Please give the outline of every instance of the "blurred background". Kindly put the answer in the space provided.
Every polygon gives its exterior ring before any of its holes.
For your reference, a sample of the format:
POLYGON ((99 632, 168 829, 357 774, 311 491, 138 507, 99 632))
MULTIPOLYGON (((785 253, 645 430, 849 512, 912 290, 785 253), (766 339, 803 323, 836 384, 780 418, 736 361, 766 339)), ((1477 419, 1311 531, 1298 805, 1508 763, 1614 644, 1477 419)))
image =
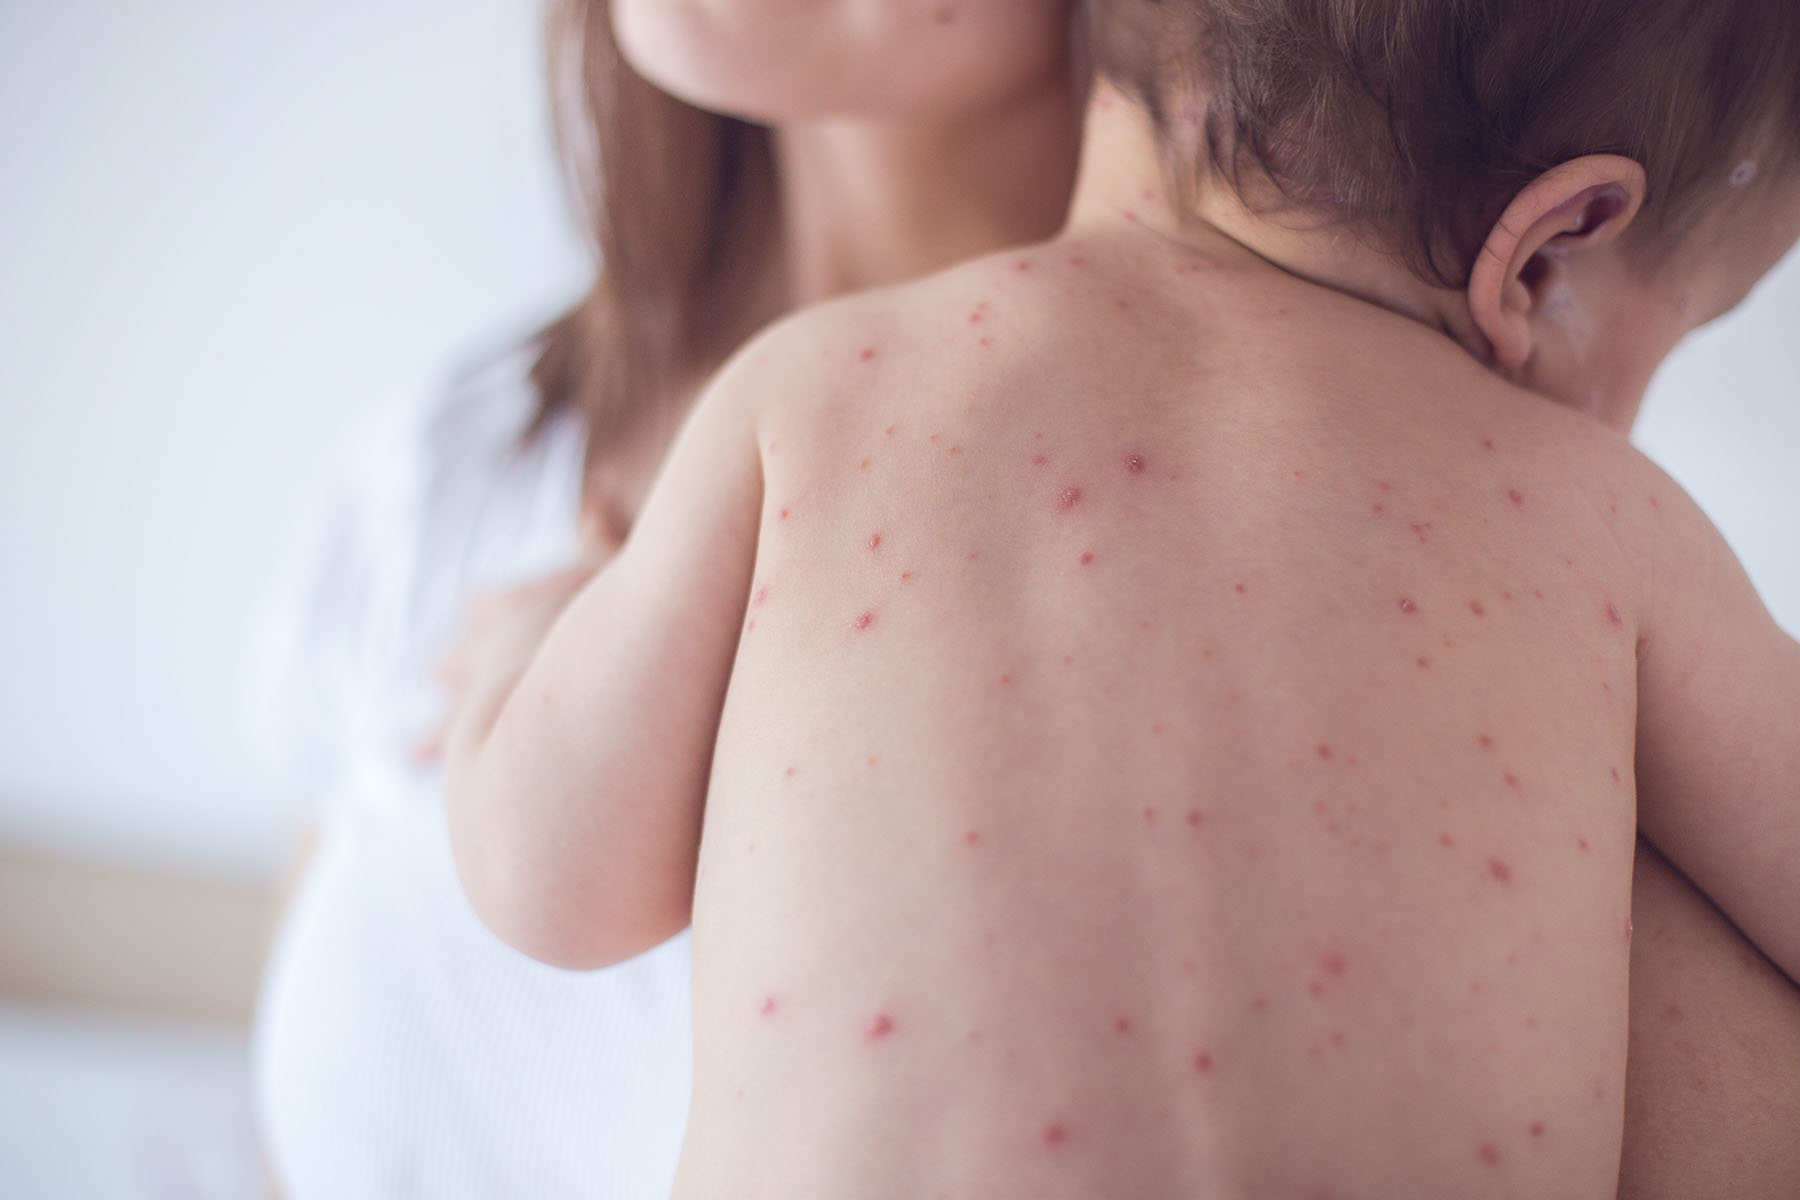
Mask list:
MULTIPOLYGON (((260 1193, 246 1082, 245 1031, 278 886, 308 804, 257 751, 245 702, 254 627, 305 516, 350 438, 385 408, 427 392, 485 349, 525 332, 577 294, 587 274, 549 146, 537 6, 521 0, 322 0, 306 5, 244 4, 239 0, 0 0, 0 987, 0 1197, 232 1198, 260 1193)), ((1790 632, 1800 619, 1800 259, 1790 259, 1744 309, 1680 350, 1654 388, 1638 440, 1713 514, 1790 632)))

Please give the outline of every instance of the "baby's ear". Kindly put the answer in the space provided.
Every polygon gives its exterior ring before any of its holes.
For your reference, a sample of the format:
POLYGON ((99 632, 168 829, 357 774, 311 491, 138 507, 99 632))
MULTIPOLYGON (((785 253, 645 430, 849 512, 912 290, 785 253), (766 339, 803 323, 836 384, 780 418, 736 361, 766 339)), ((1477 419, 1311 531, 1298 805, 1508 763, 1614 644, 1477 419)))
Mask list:
POLYGON ((1532 315, 1542 304, 1546 290, 1560 270, 1560 262, 1598 249, 1614 241, 1635 219, 1645 199, 1646 177, 1643 168, 1632 159, 1611 155, 1589 155, 1563 163, 1535 179, 1512 200, 1486 238, 1471 273, 1467 297, 1474 322, 1492 346, 1497 367, 1520 368, 1531 358, 1533 345, 1532 315))

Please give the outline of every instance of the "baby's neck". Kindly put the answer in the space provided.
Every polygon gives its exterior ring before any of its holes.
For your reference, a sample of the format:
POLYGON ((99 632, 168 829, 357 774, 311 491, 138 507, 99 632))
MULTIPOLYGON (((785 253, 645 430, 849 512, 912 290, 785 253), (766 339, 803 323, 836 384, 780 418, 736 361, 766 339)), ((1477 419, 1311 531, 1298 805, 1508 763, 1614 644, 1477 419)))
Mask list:
POLYGON ((1121 221, 1139 225, 1177 244, 1210 254, 1233 246, 1294 277, 1365 301, 1442 331, 1484 362, 1489 354, 1460 291, 1428 285, 1393 258, 1370 248, 1350 233, 1303 214, 1252 214, 1229 187, 1213 179, 1202 179, 1193 196, 1180 201, 1173 193, 1148 113, 1103 79, 1095 85, 1087 114, 1083 158, 1068 225, 1069 233, 1116 228, 1121 221))

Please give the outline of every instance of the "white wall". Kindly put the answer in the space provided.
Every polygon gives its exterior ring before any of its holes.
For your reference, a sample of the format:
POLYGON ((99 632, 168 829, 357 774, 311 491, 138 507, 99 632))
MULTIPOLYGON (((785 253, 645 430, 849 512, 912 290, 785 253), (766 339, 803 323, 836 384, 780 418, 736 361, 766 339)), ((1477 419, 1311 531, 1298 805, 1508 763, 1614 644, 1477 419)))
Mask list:
MULTIPOLYGON (((0 836, 234 873, 265 873, 279 857, 287 815, 282 788, 245 744, 241 663, 251 621, 309 494, 348 428, 372 407, 426 385, 469 347, 544 313, 580 283, 582 254, 563 215, 542 115, 536 6, 529 0, 323 0, 300 5, 234 0, 30 0, 0 5, 0 836)), ((1746 311, 1699 338, 1670 365, 1649 406, 1643 439, 1718 517, 1789 629, 1800 629, 1800 566, 1794 549, 1800 502, 1800 261, 1791 261, 1746 311)))
POLYGON ((565 217, 543 113, 537 5, 531 0, 160 0, 24 0, 0 4, 0 836, 240 873, 269 870, 284 842, 281 791, 244 739, 242 664, 252 616, 335 447, 364 412, 425 386, 477 343, 525 326, 579 287, 584 256, 565 217))

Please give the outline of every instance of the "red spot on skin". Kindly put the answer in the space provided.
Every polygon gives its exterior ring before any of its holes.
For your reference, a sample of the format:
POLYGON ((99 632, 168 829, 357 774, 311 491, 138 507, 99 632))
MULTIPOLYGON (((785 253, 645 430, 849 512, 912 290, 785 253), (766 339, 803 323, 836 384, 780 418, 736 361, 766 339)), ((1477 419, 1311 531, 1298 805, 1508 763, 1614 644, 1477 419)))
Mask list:
POLYGON ((757 591, 753 599, 753 607, 761 607, 767 600, 769 593, 769 588, 765 586, 757 591))
POLYGON ((973 846, 979 844, 981 840, 981 835, 978 830, 971 829, 965 833, 963 840, 965 844, 973 846))
POLYGON ((1347 1034, 1342 1030, 1333 1030, 1330 1035, 1330 1040, 1333 1046, 1339 1048, 1344 1047, 1347 1041, 1347 1034))
POLYGON ((948 25, 954 22, 956 18, 956 13, 953 7, 947 5, 935 10, 934 19, 938 25, 948 25))
POLYGON ((859 469, 864 470, 868 470, 871 459, 865 458, 859 462, 859 469))
POLYGON ((1503 772, 1503 780, 1508 787, 1514 789, 1518 789, 1520 785, 1518 779, 1514 773, 1510 771, 1503 772))
POLYGON ((1494 742, 1491 736, 1485 733, 1478 735, 1477 742, 1484 750, 1492 750, 1494 747, 1494 742))
POLYGON ((867 1023, 864 1030, 866 1038, 871 1041, 885 1038, 894 1031, 894 1022, 887 1013, 877 1013, 867 1023))
POLYGON ((1146 807, 1143 811, 1143 819, 1146 824, 1154 824, 1158 815, 1156 807, 1146 807))
POLYGON ((1542 1137, 1546 1127, 1542 1121, 1534 1121, 1529 1125, 1528 1130, 1529 1134, 1534 1138, 1542 1137))
POLYGON ((1198 810, 1189 810, 1186 815, 1186 820, 1188 825, 1193 828, 1200 828, 1203 824, 1204 820, 1204 816, 1202 812, 1198 810))
POLYGON ((914 577, 914 572, 910 570, 902 571, 899 578, 901 582, 910 582, 914 577))
POLYGON ((1202 1051, 1194 1055, 1193 1066, 1195 1071, 1202 1074, 1210 1073, 1214 1067, 1214 1060, 1210 1053, 1202 1051))
POLYGON ((755 618, 753 617, 748 620, 746 627, 746 632, 753 632, 756 628, 757 623, 755 618))
POLYGON ((1257 1012, 1262 1013, 1268 1012, 1270 1007, 1267 995, 1257 995, 1252 1002, 1252 1009, 1257 1012))
POLYGON ((1605 612, 1609 621, 1613 626, 1623 628, 1623 621, 1614 604, 1609 601, 1605 607, 1605 612))
POLYGON ((1586 838, 1578 836, 1577 841, 1578 848, 1583 852, 1588 852, 1591 848, 1586 838))
POLYGON ((1423 669, 1430 669, 1430 661, 1428 657, 1421 656, 1416 661, 1418 666, 1423 669))
POLYGON ((868 363, 874 360, 876 352, 873 347, 866 347, 859 353, 859 361, 863 363, 868 363))
POLYGON ((984 337, 979 340, 979 346, 983 349, 991 347, 991 338, 984 337))
POLYGON ((1010 686, 1013 682, 1013 676, 1010 674, 1002 674, 999 678, 999 683, 1003 686, 1010 686))
POLYGON ((1080 502, 1083 494, 1080 488, 1072 485, 1066 485, 1058 491, 1055 503, 1058 512, 1067 512, 1080 502))
MULTIPOLYGON (((1130 306, 1128 301, 1122 298, 1115 301, 1117 308, 1121 311, 1128 311, 1130 306)), ((1136 219, 1128 214, 1128 219, 1136 219)))
POLYGON ((1326 951, 1319 957, 1319 965, 1327 974, 1336 977, 1340 977, 1344 974, 1347 967, 1347 959, 1340 953, 1336 951, 1326 951))
POLYGON ((1151 730, 1153 735, 1160 736, 1164 731, 1164 726, 1160 723, 1153 723, 1151 730))
POLYGON ((871 611, 866 611, 859 615, 855 620, 853 624, 855 629, 859 631, 865 631, 871 626, 875 618, 875 614, 871 611))
POLYGON ((1049 461, 1046 455, 1040 453, 1033 456, 1032 461, 1033 467, 1044 467, 1049 461))
POLYGON ((1485 617, 1485 609, 1479 599, 1472 599, 1469 606, 1472 613, 1478 617, 1485 617))
POLYGON ((1446 833, 1441 833, 1438 840, 1441 846, 1447 849, 1454 847, 1454 840, 1450 834, 1446 833))
POLYGON ((979 557, 978 552, 972 551, 966 555, 966 561, 972 562, 977 561, 978 557, 979 557))
POLYGON ((1660 503, 1659 498, 1652 493, 1648 498, 1651 507, 1656 510, 1660 510, 1660 503))
POLYGON ((1409 598, 1403 597, 1398 600, 1398 606, 1403 613, 1411 615, 1417 612, 1417 605, 1409 598))
POLYGON ((1378 516, 1384 516, 1386 512, 1386 508, 1384 504, 1380 503, 1376 503, 1372 505, 1372 514, 1378 516))
POLYGON ((1317 754, 1320 759, 1329 760, 1333 757, 1333 748, 1327 744, 1320 744, 1317 748, 1317 754))
POLYGON ((897 426, 891 425, 885 428, 884 435, 890 437, 894 436, 897 426))
POLYGON ((1084 552, 1080 557, 1080 561, 1082 565, 1090 565, 1094 560, 1094 555, 1090 552, 1084 552))
POLYGON ((868 548, 872 551, 878 551, 882 542, 882 534, 878 532, 871 534, 868 543, 868 548))
POLYGON ((1085 265, 1085 259, 1079 255, 1069 257, 1068 261, 1068 265, 1072 267, 1078 268, 1085 265))
POLYGON ((1146 469, 1146 462, 1143 456, 1137 453, 1131 453, 1124 458, 1124 466, 1128 473, 1135 475, 1142 475, 1146 469))
POLYGON ((797 766, 791 765, 785 769, 784 778, 793 778, 797 772, 797 766))
POLYGON ((1622 774, 1616 766, 1610 768, 1611 777, 1615 784, 1622 782, 1622 774))
POLYGON ((784 522, 790 517, 790 510, 785 507, 779 510, 778 520, 784 522))
POLYGON ((928 435, 928 441, 935 444, 940 440, 940 433, 932 433, 928 435))
POLYGON ((1044 1128, 1043 1135, 1043 1141, 1047 1146, 1054 1147, 1064 1144, 1069 1138, 1067 1127, 1060 1123, 1051 1123, 1044 1128))
POLYGON ((1428 521, 1424 523, 1414 523, 1409 526, 1421 543, 1425 543, 1429 540, 1428 535, 1431 525, 1428 521))
POLYGON ((1495 445, 1492 439, 1488 438, 1483 438, 1481 444, 1485 451, 1495 451, 1495 445))
POLYGON ((1501 1160, 1501 1153, 1497 1146, 1491 1143, 1483 1143, 1478 1147, 1477 1154, 1480 1161, 1489 1166, 1497 1166, 1501 1160))
POLYGON ((867 765, 870 767, 876 767, 878 760, 877 756, 872 755, 867 757, 867 765))
POLYGON ((1246 584, 1243 582, 1239 582, 1235 584, 1235 591, 1239 594, 1245 594, 1247 590, 1246 584))
POLYGON ((1022 273, 1027 272, 1032 269, 1032 262, 1027 259, 1020 259, 1014 263, 1013 268, 1015 272, 1022 273))
POLYGON ((1377 481, 1377 486, 1380 491, 1385 492, 1390 492, 1392 488, 1391 482, 1385 481, 1377 481))
POLYGON ((968 320, 969 324, 979 324, 983 319, 983 315, 979 310, 970 314, 968 320))
POLYGON ((1512 870, 1508 864, 1500 859, 1490 858, 1488 862, 1488 868, 1493 878, 1500 883, 1510 883, 1513 876, 1512 870))
POLYGON ((776 1012, 778 1005, 775 997, 771 995, 764 997, 760 1009, 761 1016, 771 1016, 776 1012))
POLYGON ((1114 1026, 1116 1032, 1122 1035, 1130 1033, 1132 1027, 1132 1023, 1129 1018, 1122 1016, 1115 1019, 1114 1026))
POLYGON ((1509 490, 1507 494, 1510 501, 1516 506, 1521 506, 1524 502, 1524 497, 1522 492, 1515 488, 1509 490))
POLYGON ((960 455, 962 452, 962 447, 958 444, 954 444, 947 449, 947 454, 952 455, 960 455))

